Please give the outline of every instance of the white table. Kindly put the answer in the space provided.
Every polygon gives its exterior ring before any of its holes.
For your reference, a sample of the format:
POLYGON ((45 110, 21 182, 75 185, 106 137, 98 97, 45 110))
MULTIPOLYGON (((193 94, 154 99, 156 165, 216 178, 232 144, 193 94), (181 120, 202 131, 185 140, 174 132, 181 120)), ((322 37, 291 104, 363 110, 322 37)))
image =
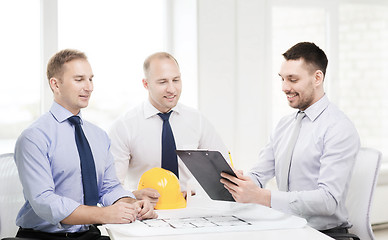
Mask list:
POLYGON ((218 239, 227 240, 248 240, 252 239, 257 240, 257 239, 270 240, 279 240, 283 239, 292 240, 331 240, 333 239, 308 226, 297 229, 273 230, 252 231, 246 232, 234 232, 214 233, 196 234, 174 235, 157 236, 141 237, 132 237, 122 234, 118 232, 108 230, 109 235, 112 240, 178 240, 199 240, 214 240, 218 239))
POLYGON ((306 221, 301 218, 285 214, 270 208, 265 207, 255 204, 243 204, 231 202, 211 201, 210 199, 201 197, 192 197, 189 201, 186 209, 174 210, 165 210, 157 211, 159 218, 164 220, 156 220, 155 224, 163 223, 167 226, 160 227, 149 227, 154 223, 148 224, 137 222, 128 225, 110 224, 104 225, 112 240, 131 240, 138 239, 142 240, 153 239, 159 240, 190 239, 212 240, 217 239, 227 240, 244 239, 263 239, 267 240, 276 239, 302 239, 327 240, 331 238, 306 225, 306 221), (180 226, 184 219, 195 219, 205 217, 218 219, 222 219, 222 215, 229 219, 232 215, 232 221, 225 221, 226 225, 234 221, 234 217, 243 221, 237 220, 238 225, 232 226, 217 226, 193 228, 184 225, 180 226), (177 224, 178 228, 172 228, 163 221, 171 219, 172 225, 177 224), (246 225, 244 222, 250 222, 246 225))

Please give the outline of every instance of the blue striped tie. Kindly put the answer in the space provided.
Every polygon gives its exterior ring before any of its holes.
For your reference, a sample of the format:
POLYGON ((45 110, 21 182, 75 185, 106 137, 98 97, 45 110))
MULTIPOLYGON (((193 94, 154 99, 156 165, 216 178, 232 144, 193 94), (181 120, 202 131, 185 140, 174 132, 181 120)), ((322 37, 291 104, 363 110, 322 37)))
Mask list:
POLYGON ((177 157, 176 152, 175 153, 176 147, 175 142, 172 130, 169 122, 169 118, 172 112, 171 110, 169 113, 158 113, 158 115, 162 118, 163 122, 162 139, 162 168, 168 170, 172 172, 179 178, 178 165, 177 157))
POLYGON ((73 116, 68 119, 71 124, 75 126, 75 138, 80 159, 82 180, 84 195, 84 205, 94 206, 98 203, 99 197, 97 185, 96 171, 95 168, 94 159, 91 151, 90 146, 85 136, 80 123, 80 116, 73 116))

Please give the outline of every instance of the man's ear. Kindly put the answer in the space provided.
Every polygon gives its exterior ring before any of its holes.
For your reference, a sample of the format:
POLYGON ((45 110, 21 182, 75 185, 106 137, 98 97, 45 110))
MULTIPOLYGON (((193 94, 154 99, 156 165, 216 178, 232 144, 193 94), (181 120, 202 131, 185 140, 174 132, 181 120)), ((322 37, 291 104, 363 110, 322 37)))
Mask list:
POLYGON ((53 77, 51 78, 50 78, 49 82, 51 90, 55 93, 56 92, 58 92, 59 88, 59 79, 58 79, 54 77, 53 77))
POLYGON ((147 79, 142 79, 142 81, 144 88, 148 90, 148 83, 147 79))
POLYGON ((324 79, 324 75, 322 71, 320 70, 316 70, 314 74, 315 82, 316 85, 320 85, 323 84, 324 79))

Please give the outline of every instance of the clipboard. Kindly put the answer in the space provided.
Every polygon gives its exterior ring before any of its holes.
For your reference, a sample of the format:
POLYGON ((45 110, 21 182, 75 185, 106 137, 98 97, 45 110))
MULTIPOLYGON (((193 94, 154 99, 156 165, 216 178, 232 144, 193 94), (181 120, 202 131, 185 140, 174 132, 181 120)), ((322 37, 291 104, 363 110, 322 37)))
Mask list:
POLYGON ((220 182, 221 177, 220 175, 222 171, 236 177, 235 173, 233 171, 222 155, 219 151, 197 150, 176 150, 177 154, 192 174, 197 180, 201 186, 209 196, 212 200, 235 201, 229 191, 220 182))

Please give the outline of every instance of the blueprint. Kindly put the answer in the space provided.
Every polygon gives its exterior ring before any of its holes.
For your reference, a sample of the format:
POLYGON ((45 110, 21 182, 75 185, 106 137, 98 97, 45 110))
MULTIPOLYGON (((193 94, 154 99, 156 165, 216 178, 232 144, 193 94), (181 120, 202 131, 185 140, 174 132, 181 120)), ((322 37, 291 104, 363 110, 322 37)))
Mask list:
POLYGON ((306 220, 302 218, 282 213, 273 209, 256 204, 247 204, 198 198, 193 197, 185 209, 161 210, 157 210, 158 218, 156 219, 138 221, 128 224, 109 224, 105 225, 106 228, 128 236, 145 236, 168 235, 221 232, 227 232, 267 230, 282 229, 301 228, 306 225, 306 220))
POLYGON ((248 222, 235 216, 207 216, 205 217, 197 217, 175 218, 162 218, 140 221, 146 226, 151 228, 160 227, 164 228, 183 229, 199 228, 208 227, 221 227, 219 226, 228 227, 235 226, 252 225, 248 222))

